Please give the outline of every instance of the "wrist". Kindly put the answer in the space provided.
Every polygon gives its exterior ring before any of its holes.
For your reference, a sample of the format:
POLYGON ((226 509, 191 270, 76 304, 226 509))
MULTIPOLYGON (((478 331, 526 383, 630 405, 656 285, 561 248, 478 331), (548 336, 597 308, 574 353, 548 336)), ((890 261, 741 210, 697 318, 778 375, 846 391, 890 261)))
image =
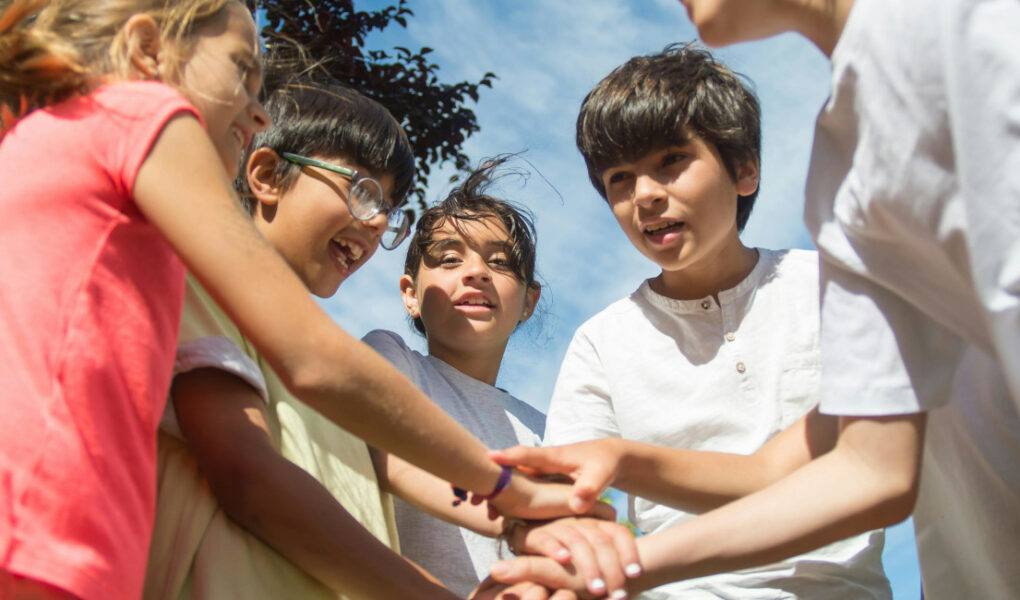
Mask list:
POLYGON ((485 494, 473 493, 451 484, 451 487, 454 497, 452 504, 455 507, 470 498, 472 504, 479 504, 484 501, 488 501, 493 500, 501 494, 510 486, 512 477, 513 469, 510 467, 501 467, 499 476, 491 492, 485 494))

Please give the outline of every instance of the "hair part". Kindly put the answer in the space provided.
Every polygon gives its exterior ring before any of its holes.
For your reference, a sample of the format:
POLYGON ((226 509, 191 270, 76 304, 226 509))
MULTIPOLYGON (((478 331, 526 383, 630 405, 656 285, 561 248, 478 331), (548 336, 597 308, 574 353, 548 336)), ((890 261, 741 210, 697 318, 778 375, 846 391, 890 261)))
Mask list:
MULTIPOLYGON (((582 103, 576 126, 576 143, 585 160, 591 182, 602 197, 607 198, 601 175, 608 169, 620 164, 635 161, 651 152, 673 145, 681 145, 692 134, 715 146, 731 179, 737 182, 739 169, 749 162, 760 164, 761 140, 759 102, 742 78, 716 59, 708 50, 693 43, 669 45, 659 54, 635 57, 615 69, 592 89, 582 103)), ((737 197, 737 229, 743 231, 758 193, 751 194, 737 197)))
POLYGON ((0 137, 19 118, 33 109, 53 104, 87 92, 102 78, 109 75, 131 78, 137 75, 128 55, 123 26, 133 15, 146 14, 152 18, 161 33, 161 44, 171 44, 178 50, 170 66, 172 72, 176 71, 189 49, 188 38, 197 25, 216 16, 229 4, 239 0, 13 0, 0 15, 0 110, 4 114, 0 126, 0 137))
MULTIPOLYGON (((429 207, 420 216, 413 235, 410 240, 405 262, 405 274, 417 282, 420 267, 433 243, 435 233, 448 222, 496 219, 506 228, 510 242, 507 255, 510 270, 521 283, 530 288, 537 284, 535 267, 536 261, 536 234, 533 217, 528 210, 511 202, 489 195, 487 191, 491 184, 499 178, 497 171, 514 155, 507 155, 486 160, 440 202, 429 207)), ((425 334, 424 324, 420 318, 415 318, 411 321, 418 332, 425 334)))
MULTIPOLYGON (((263 104, 273 124, 266 130, 255 134, 252 145, 242 155, 242 165, 246 165, 251 153, 261 148, 270 148, 279 155, 285 152, 311 157, 346 158, 377 175, 390 174, 394 177, 393 201, 397 207, 402 204, 413 182, 415 163, 413 149, 402 127, 385 107, 351 88, 338 84, 319 83, 309 80, 293 80, 274 90, 263 104)), ((275 178, 282 191, 286 191, 299 174, 301 167, 282 158, 277 164, 275 178)), ((247 183, 246 169, 242 167, 235 185, 250 213, 254 214, 255 204, 247 183)))

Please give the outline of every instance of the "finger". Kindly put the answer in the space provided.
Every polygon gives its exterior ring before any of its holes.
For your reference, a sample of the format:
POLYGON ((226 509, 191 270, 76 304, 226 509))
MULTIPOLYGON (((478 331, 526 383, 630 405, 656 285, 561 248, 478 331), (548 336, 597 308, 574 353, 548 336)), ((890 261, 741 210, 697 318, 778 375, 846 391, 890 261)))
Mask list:
POLYGON ((601 574, 604 585, 603 593, 608 593, 610 598, 626 598, 624 564, 617 552, 616 539, 602 527, 603 522, 588 520, 583 520, 578 524, 591 547, 596 561, 597 568, 601 574))
POLYGON ((578 600, 578 596, 573 591, 569 590, 556 590, 549 598, 549 600, 578 600))
POLYGON ((599 525, 612 539, 620 565, 622 565, 625 575, 629 578, 635 578, 641 574, 642 568, 634 534, 625 526, 614 523, 600 523, 599 525))
POLYGON ((517 583, 529 581, 554 589, 577 589, 585 586, 584 581, 576 571, 569 565, 565 566, 545 557, 527 556, 510 560, 496 561, 490 568, 490 572, 493 579, 506 583, 517 583))
MULTIPOLYGON (((561 544, 567 548, 571 558, 570 562, 582 576, 589 591, 597 596, 603 596, 611 588, 607 586, 607 578, 603 566, 609 562, 599 556, 606 548, 615 559, 612 543, 612 538, 591 524, 582 524, 575 520, 564 520, 555 523, 556 527, 549 529, 549 534, 557 538, 561 544), (599 545, 605 547, 600 550, 599 545)), ((622 579, 622 575, 616 576, 611 568, 623 573, 619 565, 610 565, 610 576, 608 580, 618 588, 622 579)))
MULTIPOLYGON (((535 584, 527 583, 527 589, 521 591, 521 600, 547 600, 549 595, 547 588, 535 584)), ((517 585, 523 585, 522 583, 517 585)))
POLYGON ((615 477, 615 472, 594 460, 593 462, 585 466, 576 477, 573 487, 573 496, 576 506, 572 503, 571 508, 578 514, 584 514, 598 500, 601 495, 612 483, 615 477))
POLYGON ((528 531, 525 536, 523 546, 523 550, 529 554, 536 554, 548 557, 556 561, 561 564, 568 564, 571 560, 571 554, 568 548, 564 545, 544 527, 539 528, 528 531))
POLYGON ((617 515, 616 510, 610 504, 600 501, 596 501, 585 514, 586 517, 602 520, 615 523, 617 515))
POLYGON ((556 467, 564 468, 555 459, 550 456, 552 448, 539 448, 523 446, 515 446, 501 450, 493 450, 488 453, 489 458, 502 466, 508 466, 531 470, 541 474, 558 473, 563 472, 556 467))

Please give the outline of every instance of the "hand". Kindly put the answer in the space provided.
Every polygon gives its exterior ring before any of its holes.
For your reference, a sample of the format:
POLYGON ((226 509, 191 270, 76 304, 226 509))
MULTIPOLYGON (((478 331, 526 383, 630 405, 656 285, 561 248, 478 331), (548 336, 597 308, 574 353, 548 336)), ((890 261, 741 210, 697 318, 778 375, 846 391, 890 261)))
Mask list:
POLYGON ((515 467, 524 472, 534 475, 545 475, 560 474, 569 476, 574 482, 570 508, 576 514, 584 514, 596 503, 603 491, 616 480, 622 452, 619 439, 605 438, 597 440, 568 445, 536 448, 519 446, 503 450, 490 451, 489 456, 500 465, 515 467))
MULTIPOLYGON (((496 514, 534 520, 549 519, 566 516, 574 516, 574 499, 576 487, 567 484, 550 482, 530 477, 519 471, 515 471, 509 486, 495 498, 489 501, 490 517, 495 518, 496 514)), ((615 522, 615 511, 609 504, 593 501, 576 513, 615 522)))
MULTIPOLYGON (((603 598, 604 594, 593 595, 588 590, 583 576, 571 565, 562 565, 555 561, 543 556, 525 556, 510 560, 498 561, 492 565, 490 578, 486 579, 510 584, 517 584, 523 582, 558 590, 555 594, 566 593, 573 593, 575 598, 603 598)), ((554 596, 549 600, 559 600, 560 596, 554 596)), ((617 598, 624 598, 627 596, 617 596, 617 598)), ((567 599, 572 596, 562 596, 567 599)))
POLYGON ((543 586, 529 582, 510 584, 501 583, 490 577, 482 581, 469 597, 469 600, 577 600, 577 595, 568 590, 557 591, 551 595, 549 590, 543 586))
POLYGON ((625 597, 625 577, 636 577, 642 573, 635 538, 629 529, 614 522, 588 518, 568 517, 547 523, 527 525, 512 530, 511 546, 521 553, 536 554, 551 558, 564 565, 572 563, 587 583, 588 592, 598 595, 616 593, 610 597, 625 597))

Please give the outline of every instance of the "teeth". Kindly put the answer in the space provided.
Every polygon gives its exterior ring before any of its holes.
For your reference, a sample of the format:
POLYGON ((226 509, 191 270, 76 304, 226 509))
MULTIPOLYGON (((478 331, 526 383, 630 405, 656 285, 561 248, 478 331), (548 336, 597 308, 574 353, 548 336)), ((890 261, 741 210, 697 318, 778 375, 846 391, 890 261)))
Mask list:
POLYGON ((461 302, 461 304, 488 306, 490 305, 485 299, 481 298, 473 298, 469 299, 466 299, 461 302))
POLYGON ((344 249, 352 261, 358 261, 363 254, 363 250, 359 245, 351 244, 344 240, 340 239, 333 241, 344 249))
POLYGON ((646 233, 655 233, 666 229, 673 228, 680 226, 683 222, 666 222, 658 225, 652 226, 645 228, 646 233))

